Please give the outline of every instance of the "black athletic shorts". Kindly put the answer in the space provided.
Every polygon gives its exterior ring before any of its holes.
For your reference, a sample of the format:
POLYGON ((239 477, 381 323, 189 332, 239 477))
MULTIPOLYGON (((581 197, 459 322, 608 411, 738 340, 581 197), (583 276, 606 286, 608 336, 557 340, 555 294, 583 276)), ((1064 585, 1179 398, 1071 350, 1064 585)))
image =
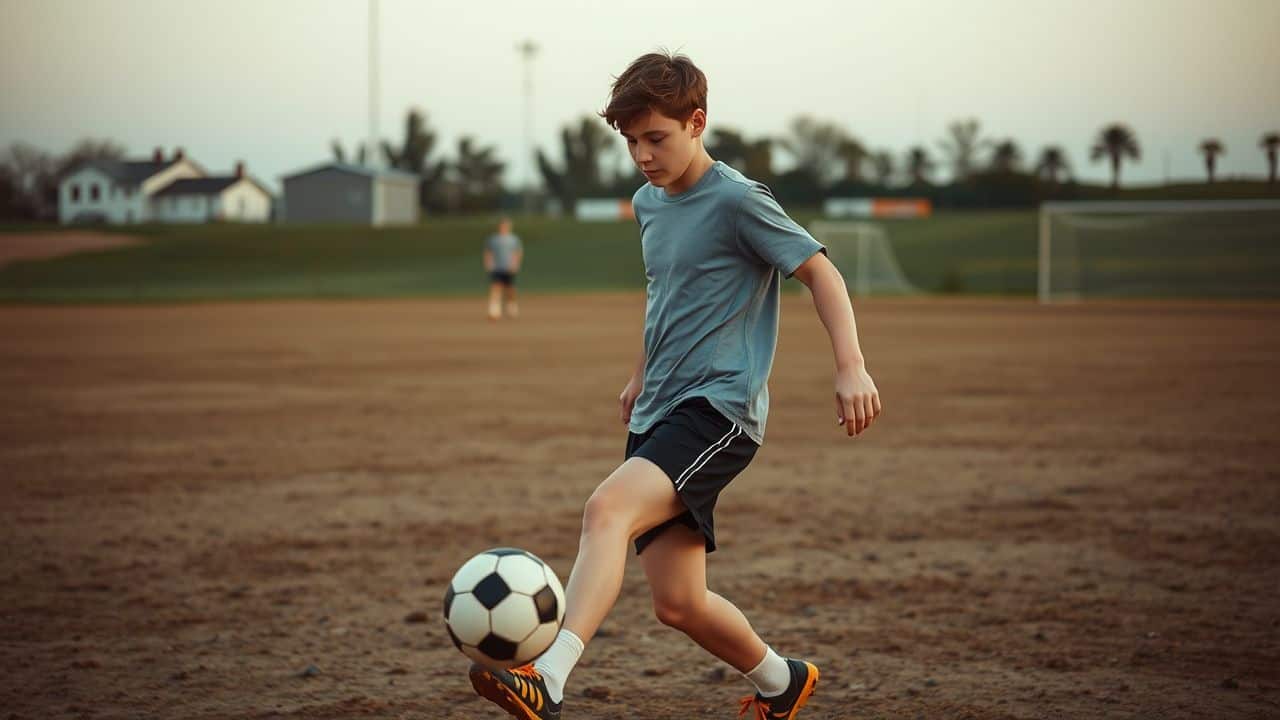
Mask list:
POLYGON ((697 397, 683 402, 642 434, 629 433, 625 458, 642 457, 656 464, 672 481, 679 496, 687 508, 686 512, 643 533, 635 541, 636 553, 640 554, 648 544, 670 527, 680 524, 703 534, 708 554, 716 549, 713 513, 720 492, 749 465, 759 447, 741 428, 724 417, 705 398, 697 397))
POLYGON ((515 273, 504 271, 491 271, 490 276, 491 282, 498 283, 508 287, 511 287, 515 285, 515 273))

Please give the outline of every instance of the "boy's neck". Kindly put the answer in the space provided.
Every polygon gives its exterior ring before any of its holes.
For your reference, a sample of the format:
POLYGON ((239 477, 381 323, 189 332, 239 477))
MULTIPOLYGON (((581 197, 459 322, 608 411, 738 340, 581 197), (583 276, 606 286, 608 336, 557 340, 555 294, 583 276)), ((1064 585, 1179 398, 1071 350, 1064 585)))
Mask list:
POLYGON ((693 187, 712 166, 714 162, 704 147, 700 147, 684 174, 671 183, 664 187, 664 192, 669 196, 677 195, 693 187))

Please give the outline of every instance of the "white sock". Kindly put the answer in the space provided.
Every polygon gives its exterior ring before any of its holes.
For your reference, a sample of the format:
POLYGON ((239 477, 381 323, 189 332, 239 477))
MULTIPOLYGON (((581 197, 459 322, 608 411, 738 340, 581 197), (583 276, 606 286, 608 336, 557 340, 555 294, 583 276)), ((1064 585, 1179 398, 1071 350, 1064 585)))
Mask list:
POLYGON ((755 668, 743 675, 754 684, 762 697, 771 697, 779 695, 786 691, 790 684, 791 677, 789 668, 785 660, 774 652, 771 647, 767 646, 764 658, 755 668))
POLYGON ((568 676, 578 661, 584 649, 584 644, 578 636, 567 629, 562 628, 551 647, 536 660, 534 667, 544 680, 550 697, 553 702, 560 703, 563 699, 563 689, 568 676))

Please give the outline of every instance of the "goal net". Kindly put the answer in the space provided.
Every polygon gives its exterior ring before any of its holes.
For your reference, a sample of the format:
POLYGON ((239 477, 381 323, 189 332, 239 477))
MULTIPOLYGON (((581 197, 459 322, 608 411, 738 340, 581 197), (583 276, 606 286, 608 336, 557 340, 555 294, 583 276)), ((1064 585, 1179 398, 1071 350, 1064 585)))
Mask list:
POLYGON ((832 262, 841 272, 853 295, 863 297, 875 294, 907 294, 920 292, 907 279, 900 267, 884 227, 878 223, 843 221, 819 221, 811 224, 809 229, 815 238, 825 246, 832 262))
POLYGON ((1076 300, 1092 297, 1280 298, 1280 201, 1257 200, 1249 201, 1071 202, 1043 204, 1040 209, 1038 295, 1042 303, 1076 300))

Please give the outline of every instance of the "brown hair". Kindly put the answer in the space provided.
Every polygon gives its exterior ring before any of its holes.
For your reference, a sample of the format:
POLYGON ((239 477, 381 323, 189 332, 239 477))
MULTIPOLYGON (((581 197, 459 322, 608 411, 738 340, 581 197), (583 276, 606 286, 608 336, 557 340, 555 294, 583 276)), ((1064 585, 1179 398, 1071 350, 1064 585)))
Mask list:
POLYGON ((650 110, 655 110, 663 115, 686 123, 696 109, 707 109, 707 78, 686 55, 663 52, 644 54, 631 63, 612 85, 610 101, 601 115, 610 126, 619 129, 650 110))

